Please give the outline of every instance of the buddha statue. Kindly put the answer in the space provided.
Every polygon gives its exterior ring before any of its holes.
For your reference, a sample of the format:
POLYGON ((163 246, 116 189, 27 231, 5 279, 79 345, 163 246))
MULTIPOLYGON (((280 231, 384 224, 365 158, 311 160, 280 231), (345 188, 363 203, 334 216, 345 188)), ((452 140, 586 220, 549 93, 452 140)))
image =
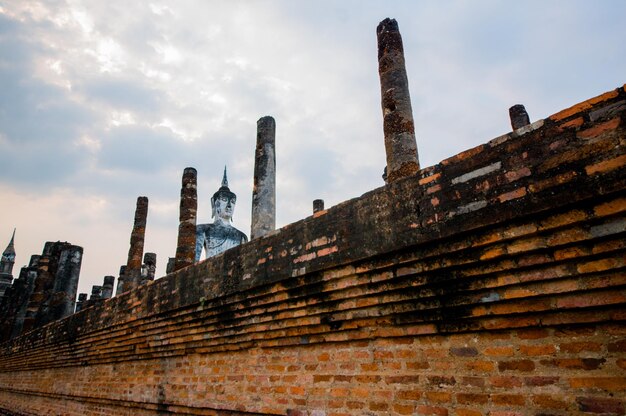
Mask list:
POLYGON ((207 258, 214 256, 224 251, 248 241, 247 236, 242 232, 231 225, 232 218, 236 202, 236 196, 228 187, 227 175, 225 167, 221 186, 211 199, 212 213, 212 218, 216 218, 212 224, 200 224, 196 226, 196 240, 195 261, 199 262, 204 248, 207 258))

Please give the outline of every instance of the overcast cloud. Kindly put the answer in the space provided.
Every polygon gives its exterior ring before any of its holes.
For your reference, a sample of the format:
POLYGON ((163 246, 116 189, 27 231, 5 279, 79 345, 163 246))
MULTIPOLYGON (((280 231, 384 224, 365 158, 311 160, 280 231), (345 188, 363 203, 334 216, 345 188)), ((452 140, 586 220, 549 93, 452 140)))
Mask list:
POLYGON ((385 164, 375 32, 378 22, 387 17, 397 18, 403 38, 421 163, 423 168, 510 131, 508 107, 523 102, 532 119, 543 118, 577 102, 625 84, 626 58, 624 51, 626 3, 622 1, 367 1, 200 1, 0 0, 0 250, 8 243, 13 227, 17 227, 15 277, 32 254, 40 254, 45 241, 65 240, 85 248, 79 291, 87 292, 106 275, 115 275, 126 261, 136 197, 145 194, 150 200, 145 249, 158 254, 157 274, 164 275, 167 257, 175 254, 181 174, 186 165, 197 168, 199 176, 199 222, 210 222, 210 197, 219 186, 223 167, 227 164, 231 189, 239 195, 233 224, 249 235, 256 120, 270 114, 277 122, 277 221, 279 227, 311 215, 312 199, 323 198, 329 207, 383 185, 381 174, 385 164))

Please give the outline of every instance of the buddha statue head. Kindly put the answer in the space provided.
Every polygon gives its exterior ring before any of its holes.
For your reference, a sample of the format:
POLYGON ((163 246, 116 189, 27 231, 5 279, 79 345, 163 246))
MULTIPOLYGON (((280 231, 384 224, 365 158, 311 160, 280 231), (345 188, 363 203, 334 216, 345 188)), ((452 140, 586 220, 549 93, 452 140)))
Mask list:
POLYGON ((211 199, 212 214, 212 218, 215 218, 214 223, 225 225, 229 225, 232 219, 236 202, 236 195, 229 190, 227 177, 226 168, 225 169, 221 186, 211 199))

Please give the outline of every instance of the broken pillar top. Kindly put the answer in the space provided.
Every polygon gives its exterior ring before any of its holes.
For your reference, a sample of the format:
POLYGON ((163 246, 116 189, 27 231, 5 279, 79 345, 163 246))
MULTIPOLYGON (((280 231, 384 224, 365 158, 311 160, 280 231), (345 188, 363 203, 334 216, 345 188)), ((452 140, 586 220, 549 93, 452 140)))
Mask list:
POLYGON ((516 130, 530 124, 529 116, 523 104, 517 104, 509 108, 509 113, 512 129, 516 130))

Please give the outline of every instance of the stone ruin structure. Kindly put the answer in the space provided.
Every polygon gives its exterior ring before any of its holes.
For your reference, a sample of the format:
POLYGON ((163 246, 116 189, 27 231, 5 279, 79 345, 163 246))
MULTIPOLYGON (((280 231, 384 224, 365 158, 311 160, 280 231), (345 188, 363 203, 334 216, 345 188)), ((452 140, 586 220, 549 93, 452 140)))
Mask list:
POLYGON ((13 277, 12 272, 15 261, 15 255, 16 255, 14 247, 15 229, 10 241, 3 253, 0 259, 0 300, 4 295, 7 288, 10 287, 13 281, 13 277))
MULTIPOLYGON (((293 416, 386 415, 622 415, 626 413, 626 168, 626 85, 531 123, 519 105, 509 109, 513 131, 426 168, 419 168, 398 24, 387 18, 378 28, 382 106, 387 164, 386 185, 325 210, 322 201, 314 201, 314 215, 145 284, 141 284, 60 320, 36 328, 0 345, 0 409, 10 414, 119 415, 289 415, 293 416)), ((193 222, 192 201, 195 181, 188 170, 181 194, 181 222, 193 222)), ((127 269, 139 266, 132 238, 127 269)), ((189 250, 178 250, 172 265, 188 262, 189 250)), ((27 287, 21 273, 15 283, 27 287)), ((145 224, 145 217, 138 215, 136 225, 145 224)), ((31 268, 36 274, 38 259, 33 259, 31 268)), ((193 241, 179 236, 179 245, 193 241)))
POLYGON ((0 340, 5 341, 16 336, 73 314, 75 310, 75 305, 83 251, 82 247, 76 246, 66 242, 46 242, 42 254, 32 256, 28 266, 22 268, 18 278, 7 289, 0 302, 0 340))

